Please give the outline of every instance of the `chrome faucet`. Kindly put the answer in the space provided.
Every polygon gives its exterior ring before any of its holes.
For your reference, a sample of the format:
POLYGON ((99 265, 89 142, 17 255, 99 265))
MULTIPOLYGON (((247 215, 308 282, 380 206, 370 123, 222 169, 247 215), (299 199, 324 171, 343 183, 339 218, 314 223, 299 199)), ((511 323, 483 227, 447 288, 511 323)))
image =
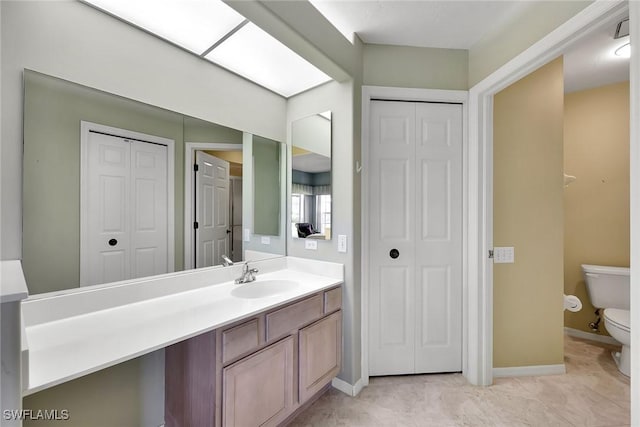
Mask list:
POLYGON ((249 267, 249 263, 248 261, 244 264, 241 277, 235 279, 235 283, 240 284, 252 282, 256 280, 255 274, 259 271, 257 268, 251 268, 249 267))
POLYGON ((223 266, 230 266, 234 264, 234 262, 228 257, 224 254, 221 257, 223 262, 223 266))

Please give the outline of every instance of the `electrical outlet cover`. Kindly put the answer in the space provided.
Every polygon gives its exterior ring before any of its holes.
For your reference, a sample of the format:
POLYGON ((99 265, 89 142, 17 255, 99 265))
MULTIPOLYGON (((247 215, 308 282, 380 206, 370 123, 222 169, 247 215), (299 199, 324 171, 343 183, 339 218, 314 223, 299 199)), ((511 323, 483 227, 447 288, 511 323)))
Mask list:
POLYGON ((313 250, 317 250, 317 241, 315 240, 305 240, 305 249, 313 250))

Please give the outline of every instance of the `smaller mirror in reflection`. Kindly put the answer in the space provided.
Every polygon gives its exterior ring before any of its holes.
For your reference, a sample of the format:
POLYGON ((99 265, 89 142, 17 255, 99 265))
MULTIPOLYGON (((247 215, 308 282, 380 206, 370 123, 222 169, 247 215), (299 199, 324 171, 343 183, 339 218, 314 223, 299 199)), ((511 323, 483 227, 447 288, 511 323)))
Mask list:
POLYGON ((331 175, 331 157, 332 143, 331 112, 327 111, 295 121, 292 125, 292 162, 291 185, 291 230, 293 238, 301 238, 327 240, 331 239, 332 180, 331 175))

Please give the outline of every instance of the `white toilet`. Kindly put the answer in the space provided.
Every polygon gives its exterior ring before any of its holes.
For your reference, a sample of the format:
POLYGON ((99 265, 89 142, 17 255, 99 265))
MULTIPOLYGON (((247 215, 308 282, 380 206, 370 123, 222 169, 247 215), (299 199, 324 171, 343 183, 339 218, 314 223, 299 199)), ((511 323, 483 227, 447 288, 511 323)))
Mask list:
POLYGON ((630 268, 589 265, 582 265, 583 273, 585 277, 587 291, 592 304, 595 308, 604 308, 603 316, 606 329, 611 336, 622 344, 622 350, 612 354, 619 368, 624 375, 630 376, 630 268))

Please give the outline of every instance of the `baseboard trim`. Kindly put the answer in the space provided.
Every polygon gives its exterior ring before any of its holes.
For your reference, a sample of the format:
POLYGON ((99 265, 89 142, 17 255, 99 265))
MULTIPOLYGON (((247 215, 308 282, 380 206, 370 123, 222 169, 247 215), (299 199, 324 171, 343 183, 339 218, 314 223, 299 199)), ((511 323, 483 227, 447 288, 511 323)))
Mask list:
POLYGON ((564 329, 566 334, 573 337, 594 341, 608 344, 617 345, 621 345, 614 338, 610 336, 606 336, 575 329, 573 328, 565 327, 564 329))
POLYGON ((353 397, 357 396, 364 387, 362 379, 358 380, 354 386, 349 383, 336 377, 332 381, 332 386, 342 392, 348 395, 353 397))
POLYGON ((558 364, 556 365, 545 365, 525 366, 515 367, 493 368, 493 377, 496 378, 510 377, 527 376, 534 376, 555 375, 566 374, 566 368, 564 364, 558 364))

